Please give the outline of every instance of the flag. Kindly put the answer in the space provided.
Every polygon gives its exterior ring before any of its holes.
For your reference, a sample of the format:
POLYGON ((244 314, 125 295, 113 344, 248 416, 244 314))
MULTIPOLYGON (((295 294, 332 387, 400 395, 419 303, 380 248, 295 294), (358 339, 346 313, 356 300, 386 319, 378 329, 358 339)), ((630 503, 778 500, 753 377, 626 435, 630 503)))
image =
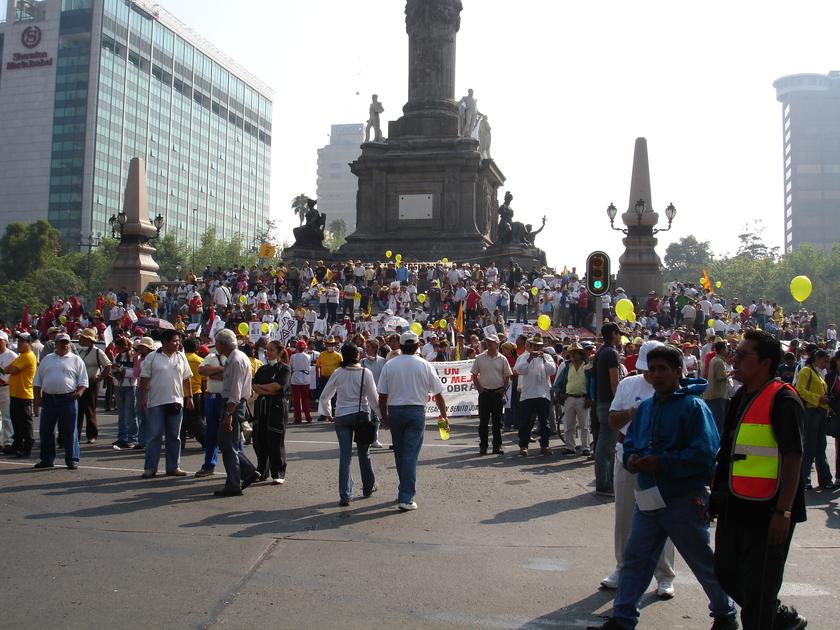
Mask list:
POLYGON ((215 307, 211 306, 209 310, 207 329, 210 331, 212 331, 214 327, 214 323, 216 316, 215 307))
POLYGON ((701 282, 701 286, 706 289, 712 291, 712 283, 707 271, 704 267, 702 274, 701 282))
POLYGON ((464 314, 463 299, 459 303, 459 308, 457 318, 455 324, 455 328, 459 334, 462 334, 464 329, 464 314))
POLYGON ((317 285, 318 283, 317 277, 313 277, 313 278, 310 284, 310 288, 311 288, 317 285))
POLYGON ((21 320, 23 327, 27 328, 29 327, 30 319, 29 310, 28 305, 24 305, 23 312, 21 320))

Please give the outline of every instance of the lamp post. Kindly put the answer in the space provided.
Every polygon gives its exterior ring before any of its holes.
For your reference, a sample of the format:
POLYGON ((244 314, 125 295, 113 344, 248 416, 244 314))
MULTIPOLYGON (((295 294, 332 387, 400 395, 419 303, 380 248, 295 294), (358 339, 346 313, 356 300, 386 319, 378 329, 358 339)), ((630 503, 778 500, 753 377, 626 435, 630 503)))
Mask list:
POLYGON ((87 283, 86 281, 87 288, 86 292, 88 301, 88 308, 92 301, 91 288, 91 261, 92 249, 99 246, 101 239, 101 233, 95 233, 91 231, 86 240, 84 238, 80 238, 79 247, 87 247, 87 283))
POLYGON ((194 208, 193 211, 194 216, 193 225, 193 237, 192 254, 191 269, 194 276, 195 276, 195 252, 197 245, 197 241, 198 223, 197 219, 198 213, 198 208, 194 208))
POLYGON ((180 263, 176 263, 175 270, 176 268, 176 280, 180 281, 180 274, 182 267, 181 263, 179 262, 180 263))
POLYGON ((152 223, 156 230, 156 234, 155 238, 159 238, 161 231, 165 224, 165 219, 159 212, 152 223))
MULTIPOLYGON (((652 232, 653 235, 670 230, 677 211, 673 203, 670 203, 665 210, 665 214, 668 221, 668 227, 663 229, 653 229, 652 232)), ((629 233, 629 227, 624 229, 615 227, 614 222, 617 215, 617 209, 612 202, 606 210, 610 223, 611 228, 616 231, 619 231, 626 235, 629 233)), ((642 225, 642 218, 646 211, 646 204, 645 200, 640 198, 636 203, 633 210, 637 218, 637 226, 642 225)))

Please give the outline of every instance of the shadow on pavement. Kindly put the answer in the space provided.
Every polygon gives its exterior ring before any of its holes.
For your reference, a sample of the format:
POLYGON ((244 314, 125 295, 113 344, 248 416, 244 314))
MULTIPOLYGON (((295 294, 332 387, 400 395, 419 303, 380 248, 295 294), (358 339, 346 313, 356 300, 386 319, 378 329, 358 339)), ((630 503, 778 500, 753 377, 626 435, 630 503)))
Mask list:
MULTIPOLYGON (((583 599, 532 620, 521 626, 521 630, 534 630, 547 627, 556 628, 574 628, 579 629, 587 624, 596 625, 602 623, 612 611, 611 607, 598 616, 595 612, 611 602, 615 595, 615 591, 601 589, 583 599)), ((662 601, 653 592, 645 594, 638 607, 643 609, 650 605, 662 601)))

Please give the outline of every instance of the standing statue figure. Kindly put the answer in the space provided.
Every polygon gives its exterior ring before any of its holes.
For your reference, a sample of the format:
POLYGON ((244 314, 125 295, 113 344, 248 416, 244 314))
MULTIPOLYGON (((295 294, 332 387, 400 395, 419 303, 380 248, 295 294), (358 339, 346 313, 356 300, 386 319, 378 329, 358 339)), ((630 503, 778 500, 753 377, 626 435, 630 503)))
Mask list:
POLYGON ((499 208, 498 213, 500 218, 499 219, 497 244, 511 244, 513 235, 513 219, 514 213, 510 205, 513 198, 512 193, 508 191, 505 195, 504 202, 499 208))
POLYGON ((491 129, 488 118, 486 115, 479 113, 479 151, 482 159, 491 159, 490 149, 491 145, 491 129))
POLYGON ((369 142, 371 127, 374 131, 374 142, 382 142, 383 140, 380 123, 380 114, 384 112, 384 107, 378 100, 378 95, 374 94, 372 97, 372 102, 369 108, 369 117, 365 132, 365 142, 369 142))
POLYGON ((319 247, 323 245, 323 241, 325 236, 324 232, 326 224, 326 214, 319 212, 315 207, 318 200, 307 199, 307 204, 308 208, 305 215, 305 222, 303 226, 293 229, 295 240, 294 246, 313 247, 319 247))
POLYGON ((460 128, 460 137, 470 138, 477 123, 477 101, 473 95, 473 90, 469 89, 467 95, 461 98, 459 102, 460 128))

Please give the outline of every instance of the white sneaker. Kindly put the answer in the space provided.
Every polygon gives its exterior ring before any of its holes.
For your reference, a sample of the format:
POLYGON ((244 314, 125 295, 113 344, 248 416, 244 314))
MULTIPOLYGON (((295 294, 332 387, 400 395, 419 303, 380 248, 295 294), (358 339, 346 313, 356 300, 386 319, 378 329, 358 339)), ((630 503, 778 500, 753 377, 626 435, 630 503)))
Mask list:
POLYGON ((663 599, 669 599, 673 598, 675 594, 675 590, 673 584, 673 580, 669 578, 664 578, 659 580, 658 579, 657 596, 663 599))
POLYGON ((401 511, 411 511, 419 509, 416 502, 412 501, 407 503, 401 503, 403 502, 398 503, 398 509, 401 511))
POLYGON ((370 445, 370 448, 374 448, 379 449, 385 448, 383 444, 379 441, 377 440, 370 445))
POLYGON ((284 477, 273 477, 271 483, 274 485, 283 485, 285 481, 284 477))
POLYGON ((620 575, 620 570, 616 569, 613 573, 601 580, 600 584, 602 588, 606 589, 611 590, 617 589, 620 575))

